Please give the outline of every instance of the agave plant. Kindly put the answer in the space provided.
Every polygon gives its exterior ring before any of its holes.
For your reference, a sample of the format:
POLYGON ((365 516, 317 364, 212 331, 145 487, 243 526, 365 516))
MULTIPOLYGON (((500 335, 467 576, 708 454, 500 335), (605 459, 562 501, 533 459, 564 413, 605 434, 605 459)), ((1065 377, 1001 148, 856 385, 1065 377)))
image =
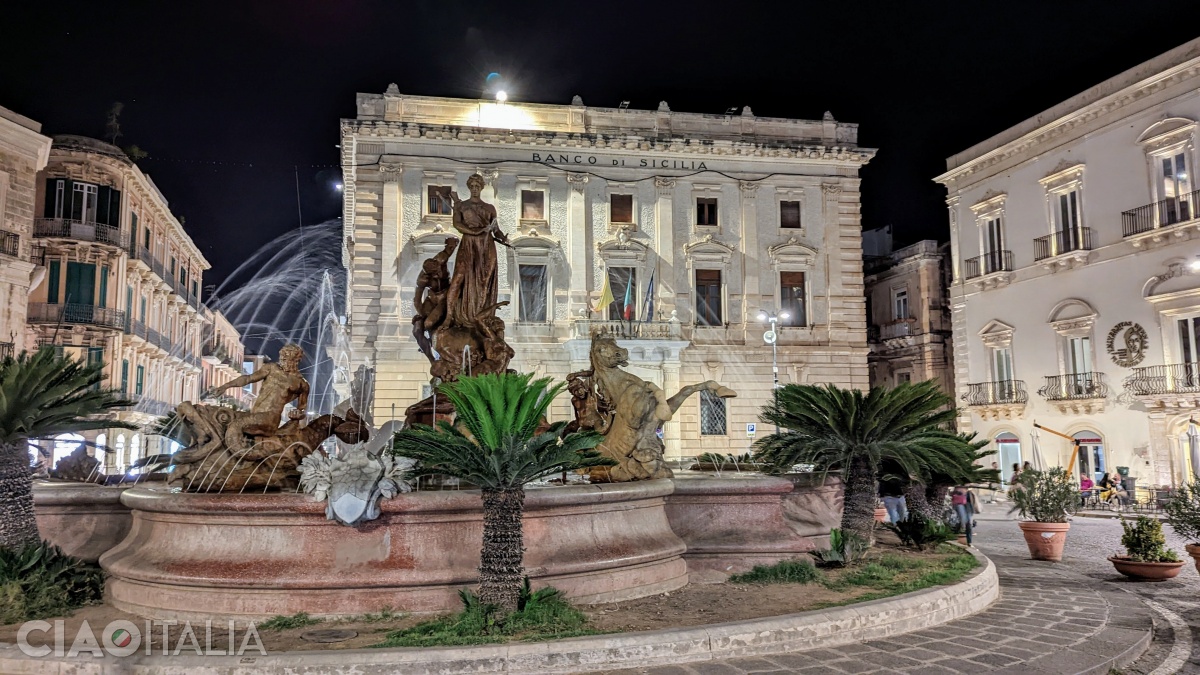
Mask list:
POLYGON ((27 450, 29 440, 51 438, 59 435, 111 428, 138 428, 134 425, 103 417, 104 413, 134 403, 120 397, 117 392, 98 387, 103 377, 101 364, 85 365, 69 357, 58 356, 53 349, 45 348, 31 355, 26 353, 0 360, 0 549, 14 549, 39 544, 40 537, 35 518, 27 450))
POLYGON ((508 614, 518 609, 523 577, 523 522, 524 486, 547 475, 594 466, 615 464, 594 450, 603 437, 593 432, 564 433, 568 422, 557 422, 538 432, 551 401, 566 385, 550 386, 550 378, 532 380, 532 374, 504 374, 464 377, 438 388, 456 407, 456 423, 439 421, 437 428, 421 425, 399 432, 394 440, 393 453, 418 461, 417 475, 451 475, 481 488, 484 521, 480 568, 480 601, 508 614))

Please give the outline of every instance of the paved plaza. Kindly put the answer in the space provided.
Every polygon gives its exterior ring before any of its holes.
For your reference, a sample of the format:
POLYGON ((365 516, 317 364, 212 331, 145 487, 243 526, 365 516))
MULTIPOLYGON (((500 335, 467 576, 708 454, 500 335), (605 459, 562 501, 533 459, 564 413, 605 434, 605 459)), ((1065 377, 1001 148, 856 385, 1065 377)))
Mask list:
MULTIPOLYGON (((1107 667, 1094 669, 1104 658, 1114 657, 1128 649, 1141 650, 1137 643, 1152 615, 1156 626, 1153 643, 1141 658, 1119 671, 1128 674, 1200 673, 1200 651, 1194 647, 1193 635, 1200 635, 1200 578, 1189 563, 1177 580, 1157 584, 1124 582, 1105 558, 1119 549, 1120 523, 1112 519, 1076 518, 1073 522, 1063 563, 1055 564, 1030 561, 1021 532, 997 504, 979 517, 976 545, 998 565, 1002 598, 982 613, 932 629, 853 646, 780 655, 660 667, 601 671, 608 675, 737 675, 743 673, 918 673, 925 675, 960 673, 1051 673, 1108 672, 1107 667)), ((1183 544, 1167 529, 1168 544, 1183 556, 1183 544)))

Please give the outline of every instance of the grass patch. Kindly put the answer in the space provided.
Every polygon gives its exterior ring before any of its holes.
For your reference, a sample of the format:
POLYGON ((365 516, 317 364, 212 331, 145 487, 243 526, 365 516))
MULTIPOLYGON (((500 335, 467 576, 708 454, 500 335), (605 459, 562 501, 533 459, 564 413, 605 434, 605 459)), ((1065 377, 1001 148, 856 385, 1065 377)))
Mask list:
POLYGON ((101 602, 103 592, 104 575, 99 566, 65 554, 57 547, 44 542, 17 550, 0 549, 0 625, 66 615, 76 608, 101 602))
POLYGON ((459 613, 423 622, 410 628, 391 632, 376 647, 419 647, 471 645, 517 641, 539 641, 597 634, 601 632, 588 628, 586 615, 565 601, 556 589, 546 588, 531 593, 526 585, 519 610, 506 616, 500 616, 494 607, 482 604, 468 592, 461 592, 465 607, 459 613))
POLYGON ((955 547, 947 547, 944 556, 939 558, 908 558, 892 554, 886 554, 877 560, 858 568, 851 569, 839 575, 828 575, 821 581, 825 587, 837 591, 852 591, 856 589, 870 589, 843 600, 820 604, 819 608, 838 606, 884 598, 942 585, 955 584, 979 564, 975 557, 955 547))
POLYGON ((340 618, 336 622, 340 624, 361 623, 381 623, 397 621, 401 620, 407 617, 407 613, 402 612, 398 612, 389 607, 385 607, 376 613, 368 613, 340 618))
POLYGON ((277 615, 263 622, 256 624, 256 628, 263 630, 279 631, 306 627, 322 623, 322 621, 311 617, 306 613, 302 612, 289 616, 277 615))
POLYGON ((812 563, 806 560, 786 560, 772 565, 759 565, 747 572, 730 576, 728 582, 733 583, 765 584, 784 583, 809 583, 819 580, 821 574, 812 563))

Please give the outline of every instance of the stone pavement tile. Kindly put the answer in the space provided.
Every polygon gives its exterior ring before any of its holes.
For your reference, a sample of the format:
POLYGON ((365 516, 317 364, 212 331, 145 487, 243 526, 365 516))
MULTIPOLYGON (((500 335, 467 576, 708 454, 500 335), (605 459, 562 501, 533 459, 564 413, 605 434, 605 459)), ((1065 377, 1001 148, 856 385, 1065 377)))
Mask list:
POLYGON ((826 664, 848 673, 853 674, 873 672, 879 668, 879 664, 870 663, 853 659, 837 661, 826 664))
POLYGON ((953 658, 949 658, 936 661, 930 665, 934 665, 952 670, 958 673, 977 673, 981 671, 981 664, 961 659, 953 658))
POLYGON ((823 663, 842 659, 847 656, 829 649, 816 649, 796 653, 777 655, 773 655, 766 657, 770 660, 780 662, 781 657, 791 658, 800 657, 805 657, 809 659, 814 663, 823 663))
MULTIPOLYGON (((799 670, 812 667, 823 667, 828 662, 842 657, 831 653, 819 657, 812 652, 801 652, 770 655, 763 657, 783 668, 789 668, 799 670)), ((843 672, 835 669, 831 672, 843 672)))
POLYGON ((740 675, 741 671, 733 666, 726 663, 718 662, 697 662, 689 664, 689 668, 696 673, 700 675, 740 675))
POLYGON ((995 645, 994 641, 983 640, 969 637, 957 637, 948 640, 949 643, 972 648, 975 650, 990 650, 995 645))
POLYGON ((920 647, 916 647, 897 652, 897 655, 920 661, 933 661, 945 656, 939 651, 934 651, 930 649, 920 647))
POLYGON ((988 653, 984 653, 968 658, 968 660, 978 663, 994 667, 998 667, 1015 664, 1022 660, 1012 656, 993 652, 988 653))
POLYGON ((909 648, 913 646, 912 644, 904 641, 905 636, 899 636, 886 640, 879 640, 866 643, 867 647, 886 652, 894 652, 909 648))
POLYGON ((725 662, 740 670, 750 673, 766 673, 776 671, 781 668, 776 664, 763 658, 751 657, 752 658, 731 659, 725 662))
POLYGON ((817 666, 810 666, 791 671, 790 672, 800 673, 806 675, 843 675, 845 671, 834 669, 828 666, 819 665, 817 666))
POLYGON ((1043 655, 1040 653, 1016 647, 1006 643, 1001 643, 992 648, 992 652, 1004 654, 1015 657, 1021 660, 1029 660, 1043 655))
POLYGON ((955 670, 950 668, 935 664, 924 664, 909 672, 921 675, 961 675, 962 671, 955 670))
POLYGON ((867 652, 857 656, 858 659, 866 662, 889 668, 906 667, 904 668, 920 665, 919 661, 897 655, 893 653, 879 652, 867 652))

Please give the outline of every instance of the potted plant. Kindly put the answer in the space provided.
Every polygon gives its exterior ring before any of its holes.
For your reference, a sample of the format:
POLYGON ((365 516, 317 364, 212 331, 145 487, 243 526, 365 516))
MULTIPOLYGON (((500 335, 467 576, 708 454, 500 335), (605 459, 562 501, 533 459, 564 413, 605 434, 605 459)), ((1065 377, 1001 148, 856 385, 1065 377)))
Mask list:
POLYGON ((1126 556, 1112 556, 1108 558, 1119 573, 1134 579, 1149 581, 1162 581, 1176 577, 1184 563, 1180 560, 1175 552, 1166 548, 1161 524, 1158 520, 1139 515, 1134 525, 1123 519, 1122 524, 1124 532, 1121 541, 1127 552, 1126 556))
POLYGON ((1166 521, 1178 536, 1190 542, 1185 545, 1185 550, 1193 558, 1196 568, 1200 572, 1200 479, 1190 484, 1179 487, 1171 497, 1165 502, 1163 507, 1166 514, 1166 521))
POLYGON ((1068 516, 1079 500, 1077 485, 1061 466, 1045 471, 1030 470, 1021 473, 1009 496, 1013 503, 1010 512, 1018 512, 1024 520, 1018 523, 1023 532, 1032 559, 1060 562, 1069 528, 1068 516))

